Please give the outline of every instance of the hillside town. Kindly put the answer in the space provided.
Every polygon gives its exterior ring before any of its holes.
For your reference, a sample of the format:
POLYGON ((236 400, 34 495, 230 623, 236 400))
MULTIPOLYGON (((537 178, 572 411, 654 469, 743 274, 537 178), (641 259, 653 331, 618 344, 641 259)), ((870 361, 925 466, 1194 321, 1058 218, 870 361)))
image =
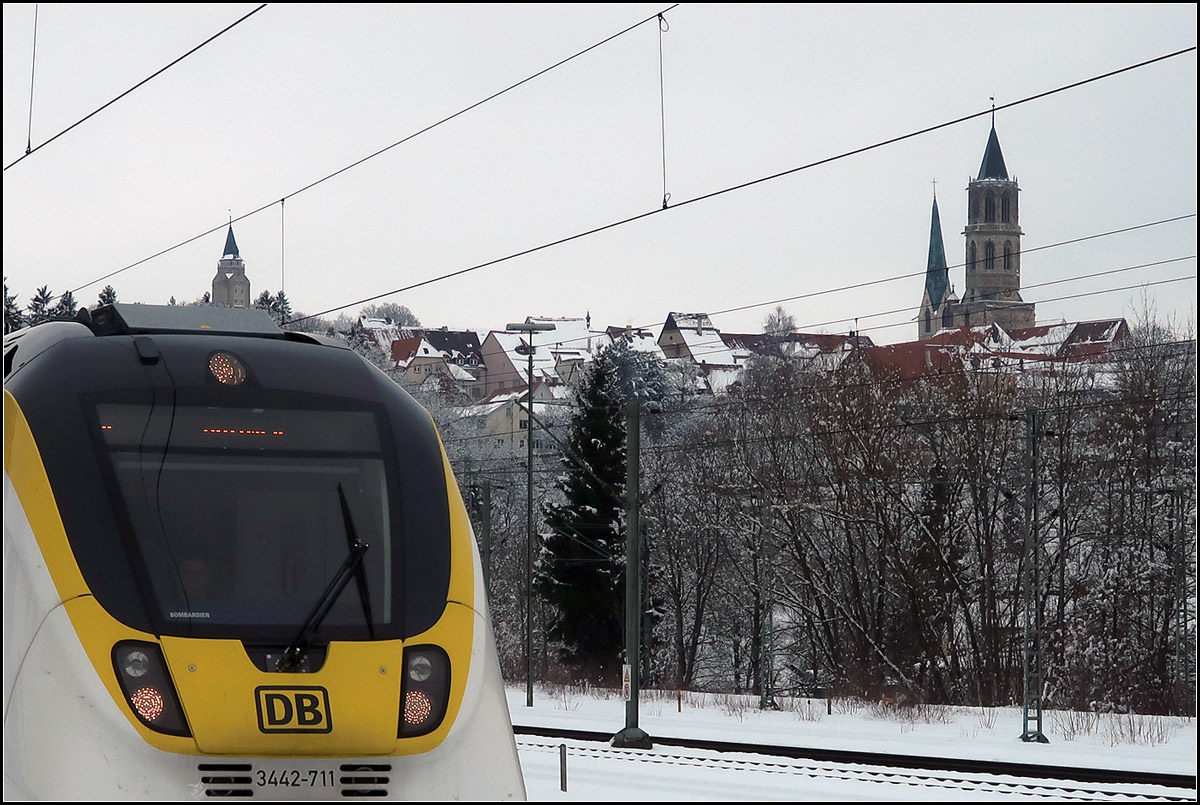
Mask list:
MULTIPOLYGON (((486 331, 423 324, 400 304, 380 305, 331 321, 294 312, 283 292, 253 295, 231 222, 210 290, 193 303, 262 308, 285 329, 309 332, 354 349, 431 411, 471 513, 488 582, 502 666, 508 679, 521 678, 532 663, 539 679, 616 684, 620 672, 625 528, 633 514, 626 496, 626 401, 636 399, 645 413, 637 515, 644 533, 641 678, 661 685, 759 693, 832 691, 922 701, 1188 713, 1195 708, 1195 336, 1153 318, 1038 322, 1034 304, 1022 298, 1017 182, 1009 176, 994 126, 969 191, 961 295, 950 275, 936 197, 932 205, 928 258, 913 340, 880 345, 864 332, 800 332, 782 306, 766 314, 761 332, 725 332, 703 311, 664 311, 662 325, 635 328, 594 321, 588 311, 557 311, 486 331), (570 622, 586 589, 588 626, 570 622)), ((5 286, 7 329, 75 315, 76 301, 42 287, 23 311, 5 286)), ((97 301, 118 301, 111 285, 97 301)))

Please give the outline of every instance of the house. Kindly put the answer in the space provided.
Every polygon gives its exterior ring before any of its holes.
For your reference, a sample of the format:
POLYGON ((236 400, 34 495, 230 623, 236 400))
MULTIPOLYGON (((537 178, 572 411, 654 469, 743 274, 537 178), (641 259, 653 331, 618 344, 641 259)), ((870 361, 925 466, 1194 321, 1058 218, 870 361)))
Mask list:
POLYGON ((457 390, 475 399, 483 398, 486 372, 477 335, 471 331, 451 331, 444 328, 433 330, 414 328, 398 330, 400 337, 391 341, 391 357, 395 364, 400 382, 409 387, 420 387, 432 376, 443 375, 453 382, 457 390))
POLYGON ((569 376, 574 374, 582 363, 588 361, 602 336, 590 331, 590 315, 587 319, 530 317, 525 322, 553 326, 551 330, 527 333, 504 331, 491 331, 482 343, 481 352, 486 371, 484 397, 495 392, 529 384, 530 337, 532 336, 533 378, 534 384, 564 385, 566 381, 559 372, 560 366, 569 376))
MULTIPOLYGON (((526 407, 529 389, 523 386, 497 390, 473 407, 474 414, 483 420, 478 434, 482 444, 494 453, 512 456, 524 456, 528 449, 526 440, 530 432, 530 424, 526 407)), ((533 401, 533 412, 539 423, 533 430, 533 450, 538 451, 549 449, 553 440, 544 430, 551 412, 551 405, 562 397, 547 383, 536 382, 534 386, 533 401)))
POLYGON ((743 363, 728 346, 722 338, 719 330, 713 326, 707 314, 701 313, 683 313, 671 312, 664 323, 657 342, 666 359, 687 359, 702 367, 716 366, 730 368, 737 367, 743 363))
POLYGON ((411 389, 432 390, 442 393, 459 392, 470 397, 474 396, 474 387, 479 384, 475 376, 448 357, 444 351, 438 349, 425 337, 413 336, 392 341, 391 355, 395 365, 396 376, 401 384, 411 389))
POLYGON ((927 339, 899 344, 867 347, 861 350, 863 361, 879 376, 890 376, 903 383, 932 378, 949 378, 967 371, 982 371, 998 373, 1050 373, 1058 371, 1063 364, 1087 363, 1101 366, 1110 360, 1110 351, 1129 335, 1129 327, 1123 318, 1096 321, 1052 324, 1006 330, 999 322, 976 326, 941 330, 927 339))

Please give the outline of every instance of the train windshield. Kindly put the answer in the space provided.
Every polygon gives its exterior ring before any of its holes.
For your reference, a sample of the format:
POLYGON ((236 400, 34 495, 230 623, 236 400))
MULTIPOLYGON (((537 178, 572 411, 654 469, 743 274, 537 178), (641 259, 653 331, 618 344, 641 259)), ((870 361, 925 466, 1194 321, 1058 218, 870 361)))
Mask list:
POLYGON ((257 406, 246 407, 99 401, 92 410, 112 472, 110 481, 127 517, 126 529, 145 575, 140 585, 145 605, 165 634, 232 637, 285 643, 291 640, 347 559, 351 549, 350 531, 368 546, 355 580, 340 593, 316 634, 316 639, 366 639, 371 631, 400 619, 396 589, 400 559, 396 554, 398 519, 392 515, 397 497, 387 460, 386 435, 379 412, 368 410, 328 410, 257 406))

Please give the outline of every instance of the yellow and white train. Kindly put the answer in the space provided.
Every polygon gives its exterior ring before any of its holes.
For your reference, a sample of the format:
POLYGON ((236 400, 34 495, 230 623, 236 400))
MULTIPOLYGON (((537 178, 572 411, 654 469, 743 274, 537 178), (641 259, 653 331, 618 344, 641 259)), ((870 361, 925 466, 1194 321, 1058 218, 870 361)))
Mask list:
POLYGON ((73 322, 53 322, 19 331, 4 339, 4 799, 180 799, 230 796, 272 799, 525 799, 471 527, 438 435, 428 414, 383 374, 332 340, 284 332, 260 311, 213 308, 111 305, 73 322))

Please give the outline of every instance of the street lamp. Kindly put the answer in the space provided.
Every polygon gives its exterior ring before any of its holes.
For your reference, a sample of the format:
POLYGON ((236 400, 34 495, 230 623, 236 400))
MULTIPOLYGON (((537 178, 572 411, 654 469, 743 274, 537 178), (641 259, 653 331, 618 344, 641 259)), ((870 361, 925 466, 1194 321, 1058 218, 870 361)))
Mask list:
POLYGON ((525 660, 526 672, 526 707, 533 707, 532 658, 532 584, 533 520, 532 504, 533 498, 533 432, 535 424, 533 416, 532 395, 533 358, 535 350, 532 337, 535 332, 554 330, 556 325, 549 323, 537 323, 528 318, 525 323, 509 323, 505 331, 527 333, 528 368, 527 373, 527 424, 526 433, 527 455, 527 544, 525 568, 526 574, 525 660))

